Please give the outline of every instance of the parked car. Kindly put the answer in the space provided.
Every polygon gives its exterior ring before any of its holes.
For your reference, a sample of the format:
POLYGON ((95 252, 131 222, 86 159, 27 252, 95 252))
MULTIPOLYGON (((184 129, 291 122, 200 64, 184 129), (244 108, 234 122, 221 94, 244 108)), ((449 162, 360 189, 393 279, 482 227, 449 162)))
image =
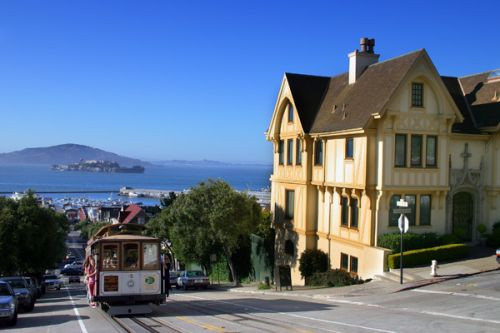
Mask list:
POLYGON ((179 288, 183 288, 185 290, 188 288, 196 288, 201 287, 206 289, 210 283, 208 277, 201 271, 182 271, 179 276, 177 280, 177 284, 179 288))
POLYGON ((496 250, 496 259, 499 264, 500 264, 500 248, 496 250))
POLYGON ((53 289, 60 290, 63 283, 62 282, 56 275, 45 275, 44 274, 43 279, 46 289, 53 289))
POLYGON ((30 292, 30 293, 35 300, 40 297, 38 291, 38 289, 35 282, 33 278, 29 277, 23 277, 27 283, 28 289, 30 292))
POLYGON ((17 298, 15 292, 9 284, 9 283, 0 280, 0 320, 8 322, 6 323, 12 326, 17 323, 18 303, 17 298))
POLYGON ((74 283, 72 282, 80 283, 80 276, 78 275, 71 275, 70 277, 69 275, 68 282, 69 283, 74 283))
POLYGON ((83 271, 82 269, 69 267, 70 268, 66 268, 62 270, 61 269, 61 274, 68 276, 79 276, 83 275, 83 271))
POLYGON ((22 277, 2 277, 0 280, 8 283, 14 291, 20 307, 22 307, 25 311, 30 312, 33 310, 35 302, 35 297, 33 297, 28 288, 26 280, 22 277))
POLYGON ((170 286, 172 289, 175 285, 176 288, 178 288, 177 280, 180 274, 180 272, 178 271, 170 271, 170 286))
POLYGON ((71 268, 78 269, 82 269, 83 265, 83 262, 81 261, 74 261, 68 264, 64 265, 64 269, 71 268))

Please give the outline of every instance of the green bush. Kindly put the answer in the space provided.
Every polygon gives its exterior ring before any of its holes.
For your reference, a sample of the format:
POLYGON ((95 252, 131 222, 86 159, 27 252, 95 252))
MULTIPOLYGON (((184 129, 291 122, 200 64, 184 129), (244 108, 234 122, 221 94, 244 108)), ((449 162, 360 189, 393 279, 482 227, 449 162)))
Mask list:
POLYGON ((344 286, 363 283, 364 281, 356 276, 356 277, 351 276, 348 272, 337 269, 329 270, 325 272, 316 272, 307 280, 307 284, 313 286, 322 286, 335 287, 344 286))
MULTIPOLYGON (((443 261, 452 260, 466 257, 469 251, 469 247, 465 244, 451 244, 424 249, 414 250, 403 252, 403 263, 404 267, 411 267, 428 264, 430 265, 432 260, 443 261)), ((388 265, 390 269, 399 268, 400 258, 400 253, 388 255, 388 265)))
POLYGON ((260 290, 264 290, 271 289, 271 286, 266 284, 267 283, 260 282, 258 286, 259 291, 260 290))
MULTIPOLYGON (((403 234, 403 251, 433 247, 441 245, 440 240, 436 233, 428 232, 430 233, 423 233, 419 234, 413 233, 409 233, 403 234)), ((394 252, 400 252, 400 233, 389 233, 378 236, 378 246, 390 249, 394 252)))
POLYGON ((496 229, 494 225, 493 231, 488 237, 486 242, 488 246, 493 247, 500 247, 500 224, 498 228, 497 226, 496 229))
POLYGON ((306 278, 306 283, 308 277, 312 276, 315 272, 325 272, 328 268, 328 257, 326 253, 320 250, 316 249, 308 249, 303 252, 299 260, 300 264, 299 265, 299 270, 303 278, 306 278))
POLYGON ((456 244, 461 242, 462 240, 457 235, 453 234, 444 234, 446 235, 441 235, 439 238, 440 245, 456 244))

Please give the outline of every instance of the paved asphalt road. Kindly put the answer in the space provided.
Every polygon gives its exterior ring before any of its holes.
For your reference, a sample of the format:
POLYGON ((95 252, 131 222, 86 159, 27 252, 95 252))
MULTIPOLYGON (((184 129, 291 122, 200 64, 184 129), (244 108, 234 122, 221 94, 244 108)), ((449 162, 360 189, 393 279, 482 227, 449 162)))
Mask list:
MULTIPOLYGON (((159 332, 347 332, 500 332, 500 270, 461 279, 454 280, 414 290, 374 297, 335 298, 319 300, 304 300, 294 297, 255 295, 213 290, 203 291, 174 291, 166 303, 154 309, 153 315, 117 319, 124 325, 137 332, 149 332, 143 326, 148 326, 150 331, 159 332)), ((86 305, 83 286, 75 284, 65 290, 49 292, 36 305, 32 313, 20 314, 18 325, 13 329, 1 327, 12 332, 119 332, 124 330, 103 313, 86 305)))

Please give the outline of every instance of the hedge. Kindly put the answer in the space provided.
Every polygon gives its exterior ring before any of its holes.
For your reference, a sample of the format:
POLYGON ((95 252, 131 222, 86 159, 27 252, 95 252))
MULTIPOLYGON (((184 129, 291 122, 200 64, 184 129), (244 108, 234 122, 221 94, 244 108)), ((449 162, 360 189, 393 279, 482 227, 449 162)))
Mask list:
POLYGON ((317 272, 312 275, 307 281, 307 285, 314 286, 320 286, 337 287, 350 285, 357 284, 361 284, 365 281, 356 276, 353 276, 349 273, 345 271, 338 269, 331 269, 325 272, 317 272))
MULTIPOLYGON (((436 233, 429 232, 427 233, 407 233, 403 234, 403 251, 408 251, 410 250, 428 248, 443 245, 442 240, 436 233)), ((383 234, 378 237, 377 246, 385 248, 390 249, 394 252, 400 252, 400 233, 398 232, 396 233, 391 233, 383 234)))
MULTIPOLYGON (((469 247, 465 244, 451 244, 424 249, 414 250, 403 252, 403 267, 413 267, 426 264, 430 265, 432 260, 443 261, 458 259, 466 257, 469 251, 469 247)), ((400 267, 400 253, 388 255, 388 266, 392 269, 400 267)))

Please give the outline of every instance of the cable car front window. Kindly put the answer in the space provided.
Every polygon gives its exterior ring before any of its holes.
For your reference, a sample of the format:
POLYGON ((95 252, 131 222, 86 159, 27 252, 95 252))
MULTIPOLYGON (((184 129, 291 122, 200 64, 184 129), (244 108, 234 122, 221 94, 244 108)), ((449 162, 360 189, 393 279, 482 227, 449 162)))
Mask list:
POLYGON ((123 270, 138 270, 139 268, 139 247, 137 243, 124 243, 123 246, 123 270))
POLYGON ((158 244, 152 243, 144 243, 143 246, 143 269, 146 270, 155 270, 159 269, 158 248, 158 244))
POLYGON ((116 244, 103 244, 103 250, 102 261, 101 266, 103 270, 117 270, 118 268, 118 245, 116 244))

